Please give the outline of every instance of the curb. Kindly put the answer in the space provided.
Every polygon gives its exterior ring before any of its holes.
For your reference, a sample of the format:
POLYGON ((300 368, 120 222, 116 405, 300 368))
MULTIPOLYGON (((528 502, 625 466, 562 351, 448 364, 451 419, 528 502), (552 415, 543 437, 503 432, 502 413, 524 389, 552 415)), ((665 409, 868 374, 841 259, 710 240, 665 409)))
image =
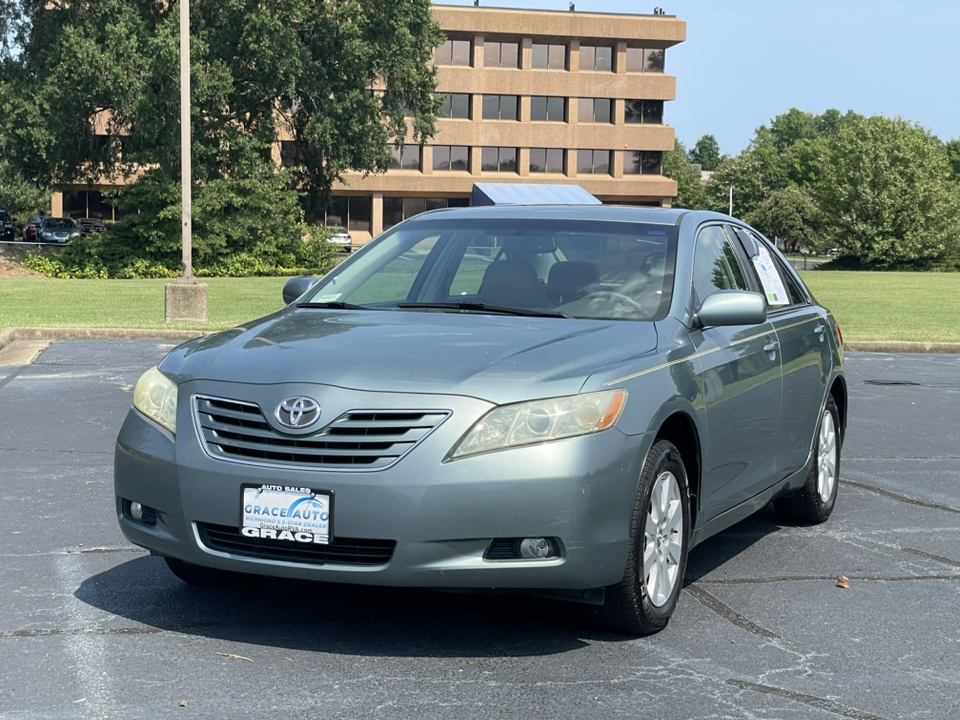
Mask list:
MULTIPOLYGON (((84 339, 107 340, 167 340, 184 341, 210 334, 210 332, 191 330, 168 330, 93 328, 8 328, 0 332, 0 350, 16 340, 69 340, 84 339)), ((850 352, 952 354, 960 354, 960 343, 877 341, 844 342, 844 350, 850 352)))
POLYGON ((17 340, 75 340, 82 339, 105 340, 164 340, 185 341, 212 333, 192 330, 155 330, 99 328, 8 328, 0 332, 0 350, 17 340))
POLYGON ((951 343, 935 342, 931 343, 917 342, 875 341, 863 341, 859 342, 844 342, 844 351, 859 352, 896 353, 956 354, 960 354, 960 343, 951 343))

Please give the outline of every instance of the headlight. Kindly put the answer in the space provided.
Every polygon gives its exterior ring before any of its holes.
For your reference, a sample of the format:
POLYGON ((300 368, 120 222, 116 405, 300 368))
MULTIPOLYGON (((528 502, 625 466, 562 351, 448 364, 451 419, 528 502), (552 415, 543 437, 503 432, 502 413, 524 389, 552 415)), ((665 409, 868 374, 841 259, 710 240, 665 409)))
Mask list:
POLYGON ((81 236, 80 235, 79 231, 71 231, 69 235, 70 238, 78 238, 81 236))
POLYGON ((154 367, 143 374, 136 384, 134 395, 134 407, 149 418, 167 429, 172 433, 176 434, 176 415, 178 392, 176 384, 154 367))
POLYGON ((468 455, 598 432, 613 426, 619 417, 627 399, 627 392, 621 389, 506 405, 495 408, 474 424, 455 447, 450 456, 454 459, 468 455))

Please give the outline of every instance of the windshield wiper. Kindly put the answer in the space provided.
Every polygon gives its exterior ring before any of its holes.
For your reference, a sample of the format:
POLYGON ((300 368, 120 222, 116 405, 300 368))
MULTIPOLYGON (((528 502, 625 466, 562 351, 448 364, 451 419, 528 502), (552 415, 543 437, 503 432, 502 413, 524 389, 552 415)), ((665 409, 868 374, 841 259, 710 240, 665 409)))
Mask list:
POLYGON ((350 310, 367 310, 373 308, 366 306, 347 303, 339 301, 333 302, 306 302, 297 304, 297 308, 314 308, 327 309, 350 310))
POLYGON ((440 309, 461 310, 534 317, 550 317, 565 318, 570 317, 563 313, 552 311, 546 311, 531 309, 492 305, 480 302, 403 302, 397 304, 397 308, 408 309, 440 309))

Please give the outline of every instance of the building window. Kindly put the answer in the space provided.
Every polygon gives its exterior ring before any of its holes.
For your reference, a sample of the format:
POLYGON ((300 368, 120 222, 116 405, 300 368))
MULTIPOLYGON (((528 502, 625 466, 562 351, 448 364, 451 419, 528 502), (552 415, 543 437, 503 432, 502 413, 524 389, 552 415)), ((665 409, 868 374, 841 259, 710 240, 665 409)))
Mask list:
POLYGON ((434 57, 436 66, 463 66, 467 67, 471 66, 471 42, 468 40, 448 40, 436 48, 434 57))
POLYGON ((613 101, 610 99, 579 98, 578 121, 581 123, 613 123, 612 109, 613 101))
POLYGON ((662 163, 663 153, 659 151, 635 151, 631 152, 624 152, 624 175, 660 175, 662 172, 662 163))
POLYGON ((560 97, 555 97, 533 96, 531 99, 531 121, 566 122, 566 98, 560 97))
POLYGON ((530 148, 530 173, 550 173, 563 174, 565 171, 565 151, 561 149, 530 148))
POLYGON ((514 121, 518 120, 518 97, 507 95, 483 95, 482 104, 482 118, 485 120, 509 120, 514 121))
POLYGON ((391 147, 392 154, 392 158, 388 168, 392 170, 414 170, 419 171, 421 168, 421 147, 418 145, 404 145, 399 149, 394 146, 391 147))
POLYGON ((627 48, 626 59, 628 73, 650 72, 655 73, 663 73, 665 62, 665 50, 661 49, 627 48))
POLYGON ((518 61, 519 55, 519 45, 515 42, 490 42, 484 42, 484 67, 510 68, 515 69, 519 67, 518 61))
POLYGON ((577 170, 578 174, 610 174, 610 150, 577 150, 577 170))
POLYGON ((517 148, 510 148, 484 147, 481 152, 481 170, 487 172, 517 172, 517 148))
POLYGON ((459 119, 470 119, 470 115, 471 95, 457 93, 445 95, 438 117, 442 118, 459 119))
POLYGON ((383 197, 383 229, 385 230, 414 215, 430 210, 448 207, 469 207, 469 198, 427 198, 405 197, 383 197))
POLYGON ((630 124, 663 124, 663 106, 664 104, 662 100, 625 100, 625 123, 630 124))
POLYGON ((533 61, 532 66, 535 69, 566 70, 566 46, 561 44, 545 44, 533 43, 532 48, 533 61))
POLYGON ((438 145, 433 147, 433 169, 436 171, 462 171, 469 172, 469 163, 470 149, 466 146, 444 146, 438 145))
POLYGON ((613 72, 613 47, 580 45, 580 71, 613 72))

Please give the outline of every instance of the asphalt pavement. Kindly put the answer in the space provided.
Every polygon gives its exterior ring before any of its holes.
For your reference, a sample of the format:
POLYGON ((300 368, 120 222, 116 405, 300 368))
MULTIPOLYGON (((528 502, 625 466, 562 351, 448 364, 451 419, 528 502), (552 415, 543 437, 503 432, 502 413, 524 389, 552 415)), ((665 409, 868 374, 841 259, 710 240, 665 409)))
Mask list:
POLYGON ((850 412, 837 509, 828 523, 815 527, 782 525, 770 507, 692 550, 681 604, 666 631, 646 639, 625 638, 595 630, 582 606, 522 596, 478 596, 268 580, 246 589, 193 588, 178 581, 161 561, 126 543, 116 525, 112 487, 112 447, 139 375, 173 346, 172 340, 41 340, 15 340, 0 352, 0 490, 3 543, 0 548, 0 718, 11 718, 408 718, 700 718, 954 720, 960 712, 960 355, 847 353, 850 412))

